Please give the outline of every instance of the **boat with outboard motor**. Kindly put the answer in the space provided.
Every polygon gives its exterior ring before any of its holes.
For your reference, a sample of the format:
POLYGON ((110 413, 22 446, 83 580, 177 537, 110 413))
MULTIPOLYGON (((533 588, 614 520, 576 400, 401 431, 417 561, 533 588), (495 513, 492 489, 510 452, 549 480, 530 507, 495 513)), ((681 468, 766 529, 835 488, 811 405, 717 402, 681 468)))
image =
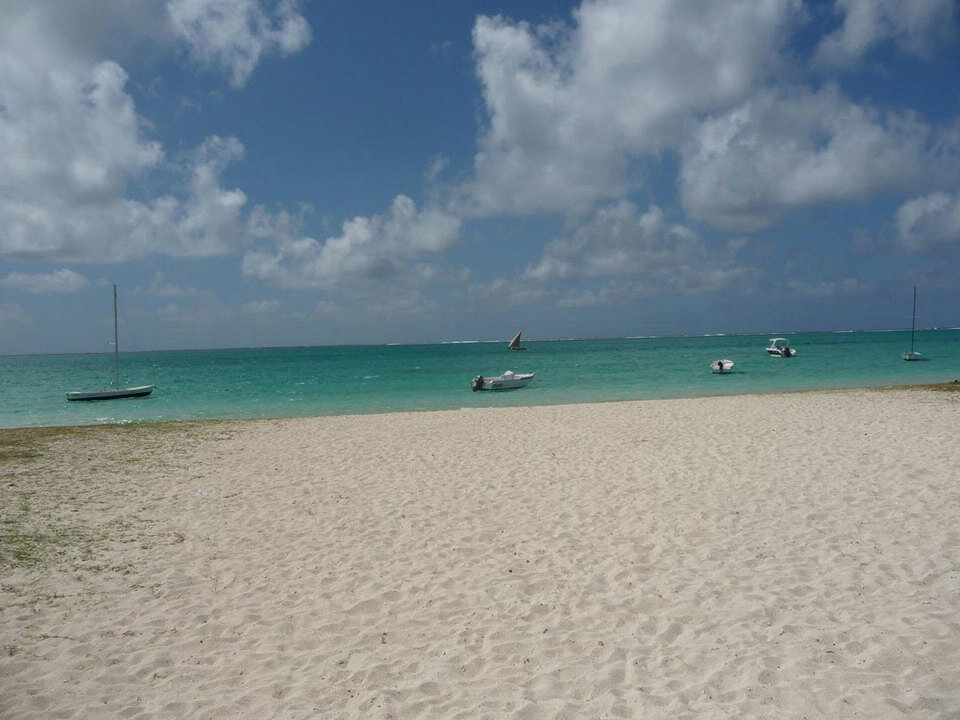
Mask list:
POLYGON ((769 346, 766 348, 766 352, 773 357, 777 357, 788 358, 796 356, 797 350, 790 347, 786 338, 771 338, 769 346))
POLYGON ((731 372, 734 365, 734 361, 727 359, 719 359, 710 363, 711 370, 715 374, 722 374, 731 372))
POLYGON ((492 391, 518 389, 526 386, 529 382, 533 380, 535 373, 517 373, 509 370, 498 376, 485 377, 481 374, 472 379, 472 391, 492 391))

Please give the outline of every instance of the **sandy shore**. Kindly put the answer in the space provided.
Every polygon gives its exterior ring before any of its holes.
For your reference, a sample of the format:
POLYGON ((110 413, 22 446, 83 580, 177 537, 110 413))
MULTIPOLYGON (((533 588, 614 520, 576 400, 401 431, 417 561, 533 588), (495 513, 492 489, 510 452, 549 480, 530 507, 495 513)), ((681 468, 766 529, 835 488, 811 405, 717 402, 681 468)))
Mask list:
POLYGON ((957 718, 960 711, 960 393, 925 390, 856 391, 265 421, 0 431, 0 718, 39 718, 957 718))

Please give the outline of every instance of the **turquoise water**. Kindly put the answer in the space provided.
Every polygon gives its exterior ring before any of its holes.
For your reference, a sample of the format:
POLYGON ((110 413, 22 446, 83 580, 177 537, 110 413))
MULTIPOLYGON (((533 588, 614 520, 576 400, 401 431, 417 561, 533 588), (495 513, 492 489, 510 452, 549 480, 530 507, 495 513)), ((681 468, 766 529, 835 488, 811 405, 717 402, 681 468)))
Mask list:
POLYGON ((277 348, 121 354, 121 385, 156 383, 157 389, 147 398, 81 403, 66 401, 67 390, 99 388, 113 383, 113 356, 105 355, 0 356, 0 428, 220 418, 262 418, 428 410, 517 405, 537 405, 938 382, 960 379, 960 330, 930 330, 917 333, 917 348, 930 358, 928 362, 904 363, 900 354, 909 347, 909 332, 804 333, 790 335, 791 345, 800 351, 794 359, 773 359, 764 353, 768 335, 527 342, 528 352, 507 352, 504 342, 392 346, 277 348), (535 382, 523 389, 502 393, 470 392, 470 381, 475 374, 495 375, 507 370, 538 373, 535 382), (736 361, 733 374, 712 375, 708 363, 720 357, 736 361))

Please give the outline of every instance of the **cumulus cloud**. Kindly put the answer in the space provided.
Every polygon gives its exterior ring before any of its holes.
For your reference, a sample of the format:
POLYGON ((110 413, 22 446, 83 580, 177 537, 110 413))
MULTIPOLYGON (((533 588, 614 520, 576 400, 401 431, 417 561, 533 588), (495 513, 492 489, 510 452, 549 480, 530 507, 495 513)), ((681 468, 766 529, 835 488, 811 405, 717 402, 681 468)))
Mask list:
POLYGON ((934 128, 911 113, 887 113, 853 103, 833 85, 815 92, 805 88, 783 87, 762 91, 738 108, 706 120, 683 149, 680 188, 685 207, 694 217, 727 229, 753 231, 769 226, 783 209, 822 203, 864 199, 878 192, 908 191, 960 178, 960 139, 955 129, 934 128))
MULTIPOLYGON (((147 199, 126 198, 123 185, 133 180, 133 174, 109 150, 99 157, 84 154, 85 149, 53 143, 45 147, 36 128, 21 128, 0 120, 0 168, 12 168, 11 174, 0 173, 0 253, 14 257, 83 262, 114 262, 141 259, 153 253, 190 258, 216 256, 242 247, 246 240, 243 211, 247 196, 241 191, 222 188, 219 180, 224 167, 243 153, 242 145, 234 138, 209 137, 184 163, 188 179, 180 197, 169 194, 147 199), (19 139, 38 148, 35 153, 21 161, 13 151, 8 157, 4 151, 15 147, 19 139), (56 170, 71 166, 84 168, 82 172, 56 170), (70 162, 73 151, 83 160, 70 162), (123 178, 109 182, 110 175, 123 178)), ((119 133, 114 144, 121 145, 132 136, 119 133)))
POLYGON ((241 310, 244 314, 255 315, 262 315, 273 314, 279 312, 283 306, 281 301, 276 299, 264 300, 246 302, 241 306, 241 310))
POLYGON ((38 61, 64 66, 69 60, 87 65, 108 58, 121 63, 155 61, 172 52, 182 51, 199 67, 224 72, 233 86, 240 87, 245 83, 263 57, 276 53, 287 55, 300 51, 311 41, 311 30, 296 0, 100 0, 94 2, 63 2, 59 0, 6 0, 0 6, 0 37, 5 45, 17 44, 26 61, 35 65, 38 61))
POLYGON ((227 73, 233 86, 240 87, 244 85, 264 54, 274 51, 286 55, 299 51, 309 43, 311 35, 309 25, 300 13, 295 0, 281 0, 272 11, 257 0, 170 0, 167 5, 170 21, 174 32, 186 45, 190 57, 202 66, 219 68, 227 73))
POLYGON ((415 263, 420 257, 440 254, 451 247, 459 236, 460 220, 444 211, 432 208, 417 209, 415 203, 405 195, 397 195, 388 213, 366 217, 357 217, 343 223, 342 234, 322 242, 298 234, 291 218, 282 214, 275 216, 259 215, 254 233, 279 238, 273 247, 248 251, 241 265, 246 276, 285 287, 303 287, 326 288, 345 285, 357 281, 377 281, 389 278, 406 278, 428 283, 439 272, 436 267, 415 263))
POLYGON ((487 283, 472 283, 464 286, 460 294, 467 307, 492 307, 501 308, 534 306, 549 298, 550 294, 545 288, 538 284, 529 282, 527 278, 509 278, 501 277, 487 283))
POLYGON ((434 182, 447 167, 449 164, 449 158, 442 154, 438 154, 433 159, 423 175, 428 182, 434 182))
POLYGON ((128 74, 116 61, 103 59, 103 54, 119 47, 128 36, 152 38, 158 47, 171 47, 172 38, 180 34, 202 55, 230 65, 234 82, 247 78, 262 53, 272 47, 288 53, 303 46, 305 22, 292 2, 282 2, 270 13, 254 0, 217 0, 133 3, 109 0, 91 6, 88 13, 76 3, 13 1, 0 9, 0 255, 58 261, 111 262, 139 259, 155 253, 184 257, 208 257, 236 250, 246 243, 244 210, 247 196, 240 190, 221 187, 220 176, 225 166, 243 156, 243 146, 236 138, 209 137, 193 152, 172 161, 166 157, 161 144, 147 135, 148 122, 139 115, 127 88, 128 74), (144 196, 142 187, 164 187, 168 177, 185 181, 164 191, 144 196), (168 17, 180 18, 173 26, 168 17))
POLYGON ((874 290, 874 285, 857 278, 844 278, 840 280, 826 280, 815 282, 807 282, 799 280, 792 280, 787 283, 787 287, 797 296, 815 299, 822 299, 868 292, 874 290))
POLYGON ((526 269, 523 276, 529 280, 548 282, 561 280, 614 279, 629 281, 626 285, 609 285, 600 295, 592 290, 585 295, 581 292, 571 304, 600 304, 629 287, 629 294, 635 295, 640 287, 672 288, 685 292, 705 292, 720 289, 743 278, 750 270, 733 265, 726 253, 712 253, 696 233, 684 226, 668 222, 662 210, 654 205, 642 214, 631 201, 624 200, 599 209, 590 221, 548 244, 539 263, 526 269))
MULTIPOLYGON (((88 66, 48 67, 17 54, 18 44, 4 45, 9 28, 0 41, 0 87, 4 88, 0 113, 0 253, 54 258, 67 242, 59 235, 73 208, 97 207, 115 200, 133 178, 155 167, 163 157, 160 144, 145 139, 131 98, 124 91, 127 75, 116 63, 107 61, 88 66)), ((74 225, 74 233, 84 233, 83 223, 74 225)))
POLYGON ((588 0, 575 12, 572 25, 533 26, 499 18, 479 17, 473 31, 477 68, 489 119, 475 161, 475 180, 466 189, 476 213, 584 210, 597 200, 619 196, 632 187, 631 164, 646 154, 657 153, 676 144, 700 115, 742 101, 780 62, 778 51, 781 37, 800 9, 800 2, 764 2, 686 3, 669 0, 588 0))
POLYGON ((158 270, 147 287, 137 287, 131 292, 136 295, 145 295, 157 297, 175 298, 176 297, 191 297, 195 298, 212 296, 210 292, 191 287, 186 288, 167 282, 163 273, 158 270))
POLYGON ((22 326, 30 323, 30 318, 20 305, 12 303, 0 303, 0 329, 11 328, 17 326, 22 326))
POLYGON ((32 274, 16 272, 8 274, 5 278, 0 279, 0 286, 12 288, 33 294, 54 293, 70 294, 78 292, 86 287, 89 283, 86 277, 72 270, 66 269, 59 269, 49 273, 32 274))
POLYGON ((893 41, 904 52, 923 57, 929 56, 934 48, 956 30, 956 4, 954 0, 836 0, 836 12, 844 17, 840 29, 823 38, 817 49, 815 58, 820 64, 846 67, 855 63, 877 45, 885 41, 893 41))
POLYGON ((914 198, 903 204, 896 213, 896 225, 899 239, 902 245, 909 249, 917 251, 927 251, 948 246, 960 246, 960 194, 952 195, 942 192, 936 192, 926 196, 914 198))

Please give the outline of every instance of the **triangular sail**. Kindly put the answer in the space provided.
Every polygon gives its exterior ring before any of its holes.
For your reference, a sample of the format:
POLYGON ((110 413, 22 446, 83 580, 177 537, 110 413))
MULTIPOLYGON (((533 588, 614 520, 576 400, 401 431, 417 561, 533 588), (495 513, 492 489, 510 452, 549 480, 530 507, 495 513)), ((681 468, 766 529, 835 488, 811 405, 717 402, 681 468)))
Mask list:
POLYGON ((508 348, 512 349, 516 349, 520 348, 520 340, 522 333, 522 329, 512 338, 508 344, 508 348))

